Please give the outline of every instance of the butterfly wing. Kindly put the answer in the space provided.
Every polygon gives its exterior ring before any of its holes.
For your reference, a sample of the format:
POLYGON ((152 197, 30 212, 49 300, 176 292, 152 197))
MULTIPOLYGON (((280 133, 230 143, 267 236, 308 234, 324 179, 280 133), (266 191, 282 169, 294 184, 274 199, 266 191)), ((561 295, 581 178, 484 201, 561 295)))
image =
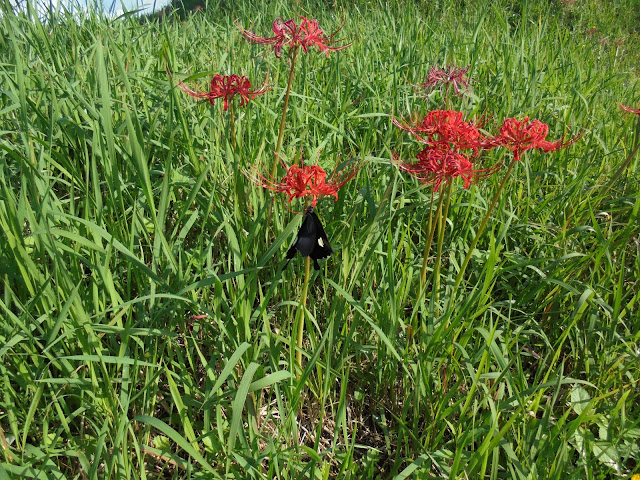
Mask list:
POLYGON ((303 257, 309 256, 313 251, 316 240, 316 224, 311 214, 307 210, 305 217, 297 235, 295 243, 291 246, 286 255, 287 260, 295 256, 296 251, 299 251, 303 257))
POLYGON ((317 226, 313 218, 315 214, 311 212, 306 212, 304 220, 299 231, 295 246, 300 253, 302 257, 306 257, 312 254, 317 238, 317 226))
POLYGON ((314 247, 309 256, 314 260, 314 268, 317 270, 319 266, 316 260, 326 258, 331 255, 333 251, 330 245, 328 238, 320 221, 315 212, 310 212, 308 216, 312 217, 315 227, 316 238, 314 243, 314 247))
POLYGON ((320 267, 317 260, 329 257, 333 252, 322 224, 311 206, 305 213, 305 218, 298 232, 296 240, 287 252, 286 258, 290 260, 295 256, 296 251, 300 252, 302 257, 311 257, 314 262, 314 269, 319 271, 320 267))

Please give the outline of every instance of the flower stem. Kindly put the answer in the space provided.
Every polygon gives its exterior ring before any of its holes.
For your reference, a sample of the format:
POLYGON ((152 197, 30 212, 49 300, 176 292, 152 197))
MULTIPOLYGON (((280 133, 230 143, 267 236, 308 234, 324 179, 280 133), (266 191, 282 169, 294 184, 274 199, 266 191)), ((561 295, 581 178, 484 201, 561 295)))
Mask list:
MULTIPOLYGON (((440 218, 442 214, 442 207, 444 196, 441 192, 439 196, 438 204, 435 215, 435 220, 433 217, 433 209, 430 210, 430 217, 427 229, 428 229, 428 236, 423 254, 423 263, 421 273, 421 279, 418 299, 416 303, 420 304, 425 296, 427 288, 426 277, 427 264, 431 245, 432 245, 433 237, 440 218)), ((412 326, 413 331, 417 331, 418 326, 417 324, 412 326)), ((432 189, 431 204, 433 203, 434 192, 432 189)))
MULTIPOLYGON (((636 133, 636 138, 637 138, 635 146, 625 160, 615 172, 599 193, 600 197, 596 206, 600 205, 609 191, 628 167, 635 156, 640 149, 640 119, 638 119, 638 130, 636 133)), ((590 210, 588 210, 578 219, 577 224, 580 225, 586 220, 589 214, 590 210)))
POLYGON ((291 88, 294 74, 295 64, 299 48, 294 46, 291 58, 291 64, 288 81, 287 88, 285 95, 283 108, 275 154, 274 160, 271 171, 271 177, 276 179, 277 167, 280 158, 280 153, 283 139, 286 120, 286 115, 288 107, 291 88))
POLYGON ((310 263, 311 259, 308 255, 305 260, 305 274, 298 312, 297 319, 297 343, 296 360, 301 372, 302 368, 302 350, 304 326, 306 302, 307 298, 310 274, 310 263))
MULTIPOLYGON (((435 220, 434 218, 432 206, 435 192, 432 189, 431 199, 429 223, 428 221, 427 230, 428 234, 423 253, 423 262, 421 271, 419 295, 418 296, 417 304, 421 303, 426 293, 427 288, 426 277, 428 259, 435 231, 442 213, 442 206, 444 197, 442 193, 439 194, 438 206, 436 207, 435 220)), ((416 332, 418 329, 418 325, 414 324, 411 331, 416 332)))
POLYGON ((460 285, 466 269, 473 252, 493 210, 510 175, 517 160, 514 156, 492 201, 477 231, 471 244, 468 249, 467 253, 461 266, 454 285, 454 289, 450 298, 452 299, 455 294, 455 292, 460 285))
MULTIPOLYGON (((439 194, 439 198, 435 216, 435 218, 431 227, 428 238, 427 245, 429 249, 432 243, 435 232, 439 225, 442 214, 442 210, 444 195, 442 192, 439 194)), ((425 280, 421 283, 426 284, 426 267, 423 260, 423 267, 425 275, 425 280)))
POLYGON ((234 155, 236 151, 236 146, 235 125, 234 104, 233 99, 230 103, 230 108, 229 106, 230 114, 230 133, 232 144, 233 150, 234 155))
POLYGON ((612 177, 605 187, 603 193, 603 195, 608 192, 631 162, 634 157, 640 148, 640 137, 638 141, 633 150, 622 164, 617 170, 612 177))
POLYGON ((433 221, 433 208, 434 190, 432 189, 431 195, 431 199, 429 209, 429 220, 427 226, 427 240, 425 243, 423 254, 423 262, 421 272, 420 282, 420 286, 421 292, 424 288, 426 283, 426 276, 427 266, 430 249, 432 242, 435 229, 435 225, 433 221))
POLYGON ((442 255, 442 249, 444 237, 444 233, 446 229, 446 222, 450 203, 452 187, 452 182, 449 182, 446 193, 446 201, 444 211, 438 218, 438 229, 437 252, 436 260, 434 268, 434 288, 436 308, 436 318, 438 315, 438 311, 437 304, 439 300, 440 276, 440 271, 442 255))

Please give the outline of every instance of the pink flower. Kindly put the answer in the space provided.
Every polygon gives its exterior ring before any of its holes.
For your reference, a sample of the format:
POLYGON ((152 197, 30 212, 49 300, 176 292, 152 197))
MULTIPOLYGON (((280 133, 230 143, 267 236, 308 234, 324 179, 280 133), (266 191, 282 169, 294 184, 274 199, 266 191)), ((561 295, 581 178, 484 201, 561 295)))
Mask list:
POLYGON ((432 90, 439 85, 444 85, 447 90, 452 86, 453 86, 455 94, 459 95, 461 93, 461 89, 466 90, 469 88, 470 79, 465 76, 469 70, 469 66, 464 68, 453 65, 448 65, 442 68, 438 64, 430 69, 426 81, 420 86, 426 90, 432 90))
POLYGON ((308 47, 315 46, 322 52, 328 56, 330 51, 336 51, 348 48, 351 44, 339 46, 330 46, 338 41, 333 40, 333 38, 339 30, 327 36, 319 26, 317 20, 310 20, 300 15, 301 23, 297 25, 293 19, 285 21, 280 18, 276 19, 273 23, 272 28, 274 35, 271 37, 261 37, 250 31, 246 30, 239 26, 242 34, 248 41, 258 44, 272 45, 275 54, 278 58, 282 56, 282 48, 286 46, 293 48, 300 47, 308 54, 308 47))
POLYGON ((640 115, 640 108, 636 109, 631 108, 626 106, 622 104, 620 104, 620 108, 629 113, 640 115))
POLYGON ((263 175, 255 171, 248 175, 251 180, 264 188, 269 189, 278 193, 284 193, 289 197, 288 201, 289 203, 295 198, 311 197, 311 206, 315 207, 317 202, 318 198, 323 197, 331 196, 338 200, 338 190, 356 175, 358 169, 357 165, 352 168, 334 172, 328 181, 326 172, 319 165, 305 166, 294 165, 287 167, 283 162, 283 166, 287 171, 284 177, 278 182, 263 175))
POLYGON ((548 126, 538 120, 534 120, 530 122, 528 116, 521 121, 514 118, 509 118, 505 119, 503 124, 500 128, 499 135, 491 142, 496 146, 502 146, 512 151, 514 155, 514 160, 520 160, 520 155, 525 151, 530 149, 539 148, 546 152, 553 151, 563 148, 573 143, 579 139, 579 135, 565 142, 563 138, 555 142, 547 141, 546 137, 548 133, 548 126))
POLYGON ((187 94, 197 99, 208 100, 213 106, 215 100, 219 98, 223 98, 223 111, 228 110, 228 102, 234 98, 237 94, 240 98, 240 106, 244 106, 256 96, 261 95, 269 91, 266 79, 264 83, 260 89, 252 91, 250 81, 244 76, 239 76, 234 74, 229 76, 215 75, 210 82, 210 88, 208 92, 197 92, 189 88, 182 82, 178 82, 178 87, 187 94))

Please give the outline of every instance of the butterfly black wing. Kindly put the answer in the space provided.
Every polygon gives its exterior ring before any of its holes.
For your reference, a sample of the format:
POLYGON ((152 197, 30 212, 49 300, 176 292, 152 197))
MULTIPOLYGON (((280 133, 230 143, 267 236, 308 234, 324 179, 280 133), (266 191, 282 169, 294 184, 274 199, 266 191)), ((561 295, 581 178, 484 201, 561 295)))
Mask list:
POLYGON ((303 222, 299 230, 295 241, 286 254, 286 258, 290 260, 294 257, 297 251, 299 251, 303 257, 309 256, 313 250, 316 240, 316 224, 310 214, 312 208, 310 207, 305 214, 303 222))
POLYGON ((285 257, 290 260, 295 256, 296 251, 299 251, 302 257, 311 257, 314 261, 314 267, 317 271, 321 268, 316 260, 328 257, 333 252, 329 243, 327 236, 319 219, 313 210, 313 207, 309 207, 305 213, 305 217, 297 236, 295 243, 291 246, 285 257))
POLYGON ((306 257, 312 254, 317 240, 317 224, 314 219, 315 214, 308 209, 303 222, 299 231, 295 246, 300 253, 302 257, 306 257))
POLYGON ((328 238, 320 221, 316 214, 313 211, 307 214, 312 217, 315 224, 316 239, 314 243, 314 247, 309 256, 314 260, 314 268, 319 271, 320 268, 317 260, 329 257, 333 252, 329 242, 328 238))
POLYGON ((295 243, 294 243, 287 252, 286 257, 287 260, 290 260, 295 256, 296 252, 296 248, 295 243))

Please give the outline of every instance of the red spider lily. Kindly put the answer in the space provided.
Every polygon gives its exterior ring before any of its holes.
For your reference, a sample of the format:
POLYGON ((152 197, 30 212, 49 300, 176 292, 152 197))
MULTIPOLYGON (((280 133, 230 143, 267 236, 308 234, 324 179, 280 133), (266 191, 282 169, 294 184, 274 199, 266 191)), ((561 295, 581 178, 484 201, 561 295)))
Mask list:
POLYGON ((282 47, 287 45, 292 46, 300 46, 301 44, 303 35, 299 26, 291 19, 286 22, 279 18, 273 22, 272 29, 274 37, 261 37, 252 32, 239 27, 243 36, 249 41, 253 43, 260 44, 273 45, 274 52, 276 57, 280 58, 282 54, 282 47))
POLYGON ((444 110, 433 110, 428 113, 420 124, 412 127, 404 124, 394 118, 392 120, 395 125, 404 130, 410 132, 421 142, 434 147, 447 148, 451 146, 457 149, 471 149, 476 151, 480 148, 489 148, 490 146, 480 134, 475 125, 463 120, 463 113, 458 111, 444 110))
POLYGON ((441 148, 427 147, 416 155, 417 161, 413 164, 402 162, 394 154, 393 159, 400 169, 406 171, 413 176, 417 178, 424 184, 429 184, 433 186, 434 191, 438 191, 441 184, 449 182, 458 177, 462 178, 464 182, 463 188, 469 188, 472 182, 477 180, 486 178, 497 171, 501 165, 486 169, 476 169, 470 160, 468 155, 460 153, 448 148, 441 148))
POLYGON ((453 65, 448 65, 442 68, 438 65, 430 68, 429 73, 425 82, 420 86, 426 90, 432 90, 439 85, 445 85, 448 91, 450 86, 453 86, 455 94, 459 95, 461 92, 461 88, 467 90, 471 80, 465 76, 469 70, 469 66, 464 68, 453 65))
POLYGON ((293 19, 285 21, 279 17, 273 22, 272 29, 274 36, 270 37, 261 37, 250 31, 246 30, 239 26, 242 34, 248 41, 258 44, 273 45, 274 53, 278 58, 282 56, 282 48, 289 45, 289 48, 300 47, 308 54, 308 47, 315 46, 322 52, 328 56, 330 51, 338 51, 349 47, 351 43, 340 46, 330 46, 338 41, 332 39, 340 29, 332 34, 327 36, 319 26, 317 20, 310 20, 300 15, 301 23, 297 25, 293 19))
POLYGON ((629 113, 640 115, 640 108, 636 109, 631 108, 626 106, 622 104, 620 104, 620 108, 629 113))
POLYGON ((223 110, 227 112, 228 106, 228 102, 237 94, 240 98, 240 106, 244 106, 251 100, 257 96, 266 93, 269 89, 266 79, 263 85, 257 90, 251 91, 251 82, 244 76, 239 76, 235 74, 225 76, 217 74, 213 77, 210 83, 210 90, 207 92, 197 92, 189 88, 182 82, 178 82, 178 87, 190 96, 198 99, 207 100, 213 105, 215 100, 219 98, 223 98, 223 110))
MULTIPOLYGON (((312 19, 310 20, 301 16, 302 21, 301 28, 305 33, 305 40, 306 46, 316 46, 320 52, 324 52, 328 58, 330 51, 339 51, 348 48, 353 42, 340 46, 330 46, 328 45, 338 42, 331 39, 338 33, 340 29, 328 36, 325 36, 324 31, 319 26, 318 22, 312 19)), ((303 49, 307 52, 304 44, 303 49)))
POLYGON ((352 168, 335 171, 329 180, 327 180, 327 173, 319 165, 305 166, 293 165, 290 167, 283 163, 283 167, 288 171, 279 183, 254 171, 250 176, 251 180, 255 183, 263 187, 274 191, 278 193, 284 193, 289 197, 288 202, 290 203, 295 198, 311 197, 311 207, 316 206, 319 197, 333 196, 337 202, 338 196, 338 190, 354 177, 358 169, 357 165, 352 168))
POLYGON ((534 120, 530 122, 527 116, 522 121, 512 118, 505 119, 497 137, 490 142, 496 146, 502 146, 512 151, 516 161, 520 160, 520 155, 525 151, 530 149, 539 148, 546 152, 554 151, 567 146, 575 142, 581 136, 579 135, 567 141, 562 138, 558 141, 552 142, 545 140, 548 133, 548 126, 538 120, 534 120))

